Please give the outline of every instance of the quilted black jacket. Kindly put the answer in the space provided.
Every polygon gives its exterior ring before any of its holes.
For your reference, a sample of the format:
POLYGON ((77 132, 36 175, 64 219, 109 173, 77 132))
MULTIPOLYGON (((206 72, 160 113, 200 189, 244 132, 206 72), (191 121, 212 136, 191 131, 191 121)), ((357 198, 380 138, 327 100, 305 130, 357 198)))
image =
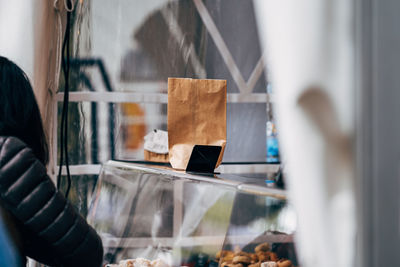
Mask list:
POLYGON ((55 187, 51 179, 47 176, 45 167, 35 156, 30 148, 18 139, 14 137, 0 137, 0 199, 2 206, 12 214, 22 237, 24 254, 36 260, 51 266, 74 266, 97 267, 101 266, 103 253, 101 240, 97 234, 55 187))

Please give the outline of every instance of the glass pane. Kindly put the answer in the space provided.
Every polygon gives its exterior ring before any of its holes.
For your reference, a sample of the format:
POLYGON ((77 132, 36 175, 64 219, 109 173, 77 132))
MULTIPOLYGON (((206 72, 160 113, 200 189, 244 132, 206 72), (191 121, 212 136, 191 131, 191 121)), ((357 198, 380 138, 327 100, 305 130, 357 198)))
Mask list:
MULTIPOLYGON (((153 129, 161 129, 166 130, 166 104, 113 103, 91 102, 71 102, 69 106, 68 142, 69 162, 71 165, 82 164, 96 164, 105 162, 111 159, 143 159, 143 148, 144 136, 153 129)), ((62 103, 59 103, 59 117, 58 121, 60 124, 61 118, 62 103)), ((58 140, 58 157, 60 154, 60 140, 58 140)), ((58 137, 60 137, 60 125, 58 125, 58 137)))
POLYGON ((178 266, 182 263, 190 261, 191 257, 198 254, 213 255, 221 248, 228 228, 235 192, 234 188, 222 185, 216 186, 210 183, 199 183, 175 176, 169 173, 145 168, 134 169, 113 163, 104 164, 95 192, 95 196, 89 212, 88 219, 102 237, 105 250, 105 262, 117 262, 122 259, 142 257, 149 259, 155 259, 160 258, 173 266, 178 266))
MULTIPOLYGON (((236 181, 226 179, 229 175, 203 176, 174 171, 169 168, 111 161, 103 166, 88 215, 88 221, 101 234, 105 250, 105 263, 117 263, 122 259, 143 257, 152 260, 160 258, 172 266, 217 266, 222 257, 216 254, 222 250, 237 253, 255 254, 254 249, 264 243, 268 248, 263 255, 275 255, 280 259, 288 259, 298 267, 293 241, 293 236, 296 229, 296 217, 292 208, 287 202, 281 190, 265 188, 261 180, 235 176, 236 181)), ((259 264, 266 260, 257 255, 259 264)))
MULTIPOLYGON (((128 160, 144 158, 143 151, 144 136, 153 129, 167 130, 167 108, 166 104, 113 103, 75 102, 69 104, 69 131, 68 142, 69 160, 71 165, 80 164, 95 164, 105 162, 110 159, 123 159, 128 160)), ((253 141, 259 139, 265 140, 265 132, 266 117, 261 115, 265 113, 265 104, 228 104, 227 133, 228 141, 223 161, 262 161, 265 156, 265 143, 259 144, 253 141), (247 131, 237 131, 240 129, 247 129, 247 131), (264 131, 257 131, 262 127, 264 131)), ((61 113, 62 103, 59 103, 59 123, 61 120, 61 113)), ((60 140, 58 144, 60 154, 60 140)))
MULTIPOLYGON (((142 1, 120 0, 113 1, 99 0, 97 1, 79 1, 74 13, 73 38, 73 58, 71 62, 71 91, 112 92, 117 91, 147 93, 167 93, 167 77, 219 78, 228 80, 228 93, 237 93, 249 84, 254 84, 253 92, 266 93, 266 77, 262 69, 259 76, 254 75, 254 70, 262 55, 254 13, 253 0, 211 0, 199 1, 206 8, 200 13, 194 1, 181 0, 177 1, 155 0, 142 1), (203 21, 208 15, 212 19, 211 24, 203 21), (233 62, 227 65, 228 55, 232 56, 233 62), (238 88, 238 79, 243 81, 242 88, 238 88), (248 81, 252 75, 256 78, 253 82, 248 81), (233 71, 232 66, 237 66, 238 72, 233 71), (216 31, 211 25, 216 25, 216 31)), ((80 154, 72 157, 72 162, 102 162, 110 158, 126 159, 143 158, 140 139, 144 133, 156 128, 165 129, 166 108, 143 108, 142 104, 113 105, 115 109, 114 115, 111 107, 99 103, 87 108, 91 112, 98 112, 97 118, 90 116, 88 121, 81 121, 76 127, 92 130, 84 130, 86 135, 78 136, 70 143, 81 143, 87 146, 71 146, 71 153, 80 154), (139 117, 144 115, 139 112, 145 113, 146 120, 144 124, 137 123, 137 118, 132 118, 132 113, 139 117), (110 117, 109 125, 104 121, 106 116, 110 117), (131 125, 131 121, 136 121, 136 126, 131 125), (107 131, 96 131, 109 127, 107 131), (100 126, 95 127, 96 120, 100 126), (90 138, 89 142, 83 141, 90 138)), ((227 131, 228 139, 224 161, 265 161, 266 155, 266 117, 265 104, 241 103, 243 104, 230 103, 227 110, 227 131)))
MULTIPOLYGON (((254 12, 253 1, 231 0, 224 0, 216 1, 212 0, 202 1, 205 7, 201 14, 193 1, 173 1, 159 0, 139 1, 121 0, 115 1, 100 0, 96 1, 81 1, 76 9, 74 29, 74 54, 73 69, 79 73, 76 77, 80 80, 81 73, 91 80, 94 90, 141 91, 162 91, 166 87, 157 85, 157 82, 165 83, 168 77, 183 77, 228 79, 228 92, 238 92, 242 88, 238 88, 231 70, 226 64, 227 52, 231 55, 239 71, 236 75, 242 76, 244 81, 248 81, 262 54, 254 12), (212 19, 211 24, 215 24, 215 29, 208 23, 203 22, 204 16, 208 16, 212 19), (110 81, 110 86, 106 86, 106 81, 110 81), (140 89, 144 83, 146 88, 140 89)), ((266 85, 264 73, 256 81, 254 92, 265 92, 266 85)), ((89 90, 88 88, 76 87, 76 90, 89 90)))
MULTIPOLYGON (((286 259, 291 261, 294 266, 298 266, 293 237, 296 229, 296 216, 292 207, 284 200, 271 197, 238 192, 236 195, 231 217, 230 224, 222 250, 227 254, 230 252, 234 253, 240 251, 251 257, 254 262, 271 261, 275 261, 278 259, 286 259), (262 244, 267 247, 264 253, 260 253, 257 248, 262 244)), ((214 256, 213 261, 221 264, 229 258, 218 257, 214 256)))
MULTIPOLYGON (((84 217, 86 217, 88 213, 88 209, 90 204, 90 202, 93 196, 93 192, 97 181, 98 175, 71 175, 71 186, 69 195, 68 199, 80 213, 84 217)), ((61 192, 65 192, 67 187, 67 177, 62 175, 60 183, 60 188, 61 192)))
POLYGON ((265 161, 266 153, 266 103, 228 103, 227 108, 227 141, 226 150, 224 156, 224 162, 241 161, 249 162, 253 161, 258 162, 265 161))

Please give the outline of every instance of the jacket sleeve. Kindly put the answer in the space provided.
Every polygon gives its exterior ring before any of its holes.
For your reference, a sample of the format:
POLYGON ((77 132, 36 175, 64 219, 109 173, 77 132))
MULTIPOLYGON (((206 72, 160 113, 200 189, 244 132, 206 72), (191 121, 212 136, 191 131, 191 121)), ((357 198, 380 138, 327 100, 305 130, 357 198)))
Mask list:
POLYGON ((57 266, 87 266, 100 267, 102 262, 103 250, 101 240, 97 234, 55 187, 53 183, 46 173, 46 169, 29 148, 17 138, 11 137, 0 137, 0 199, 4 205, 17 219, 22 226, 33 235, 32 239, 38 241, 35 249, 28 249, 27 253, 39 254, 29 256, 40 261, 50 253, 48 262, 55 262, 57 266), (39 246, 47 246, 42 248, 39 246))

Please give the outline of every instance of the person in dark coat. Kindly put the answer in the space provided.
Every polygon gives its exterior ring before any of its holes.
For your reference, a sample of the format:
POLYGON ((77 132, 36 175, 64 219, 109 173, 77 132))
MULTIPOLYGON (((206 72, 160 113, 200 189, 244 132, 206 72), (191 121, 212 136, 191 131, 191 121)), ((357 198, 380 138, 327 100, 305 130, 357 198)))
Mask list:
POLYGON ((23 259, 21 266, 26 262, 25 255, 39 262, 51 266, 74 266, 97 267, 102 265, 103 249, 101 240, 96 232, 64 197, 56 188, 54 184, 47 174, 45 167, 48 161, 48 148, 38 107, 29 81, 25 73, 15 64, 6 58, 0 56, 0 210, 6 220, 7 229, 14 240, 23 259))

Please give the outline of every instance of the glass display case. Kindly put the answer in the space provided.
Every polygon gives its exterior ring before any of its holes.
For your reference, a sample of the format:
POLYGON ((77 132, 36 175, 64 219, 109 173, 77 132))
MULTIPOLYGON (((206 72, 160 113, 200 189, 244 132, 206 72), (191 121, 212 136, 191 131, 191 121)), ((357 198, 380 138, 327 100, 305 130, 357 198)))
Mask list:
POLYGON ((102 168, 88 213, 88 221, 102 237, 105 252, 104 263, 113 265, 123 260, 143 258, 153 262, 153 264, 139 266, 261 266, 262 261, 284 261, 292 265, 274 265, 276 266, 298 266, 293 240, 296 227, 296 217, 293 210, 287 201, 284 189, 268 188, 265 179, 246 177, 230 174, 222 174, 202 175, 176 171, 164 166, 148 165, 143 164, 109 161, 102 168))

